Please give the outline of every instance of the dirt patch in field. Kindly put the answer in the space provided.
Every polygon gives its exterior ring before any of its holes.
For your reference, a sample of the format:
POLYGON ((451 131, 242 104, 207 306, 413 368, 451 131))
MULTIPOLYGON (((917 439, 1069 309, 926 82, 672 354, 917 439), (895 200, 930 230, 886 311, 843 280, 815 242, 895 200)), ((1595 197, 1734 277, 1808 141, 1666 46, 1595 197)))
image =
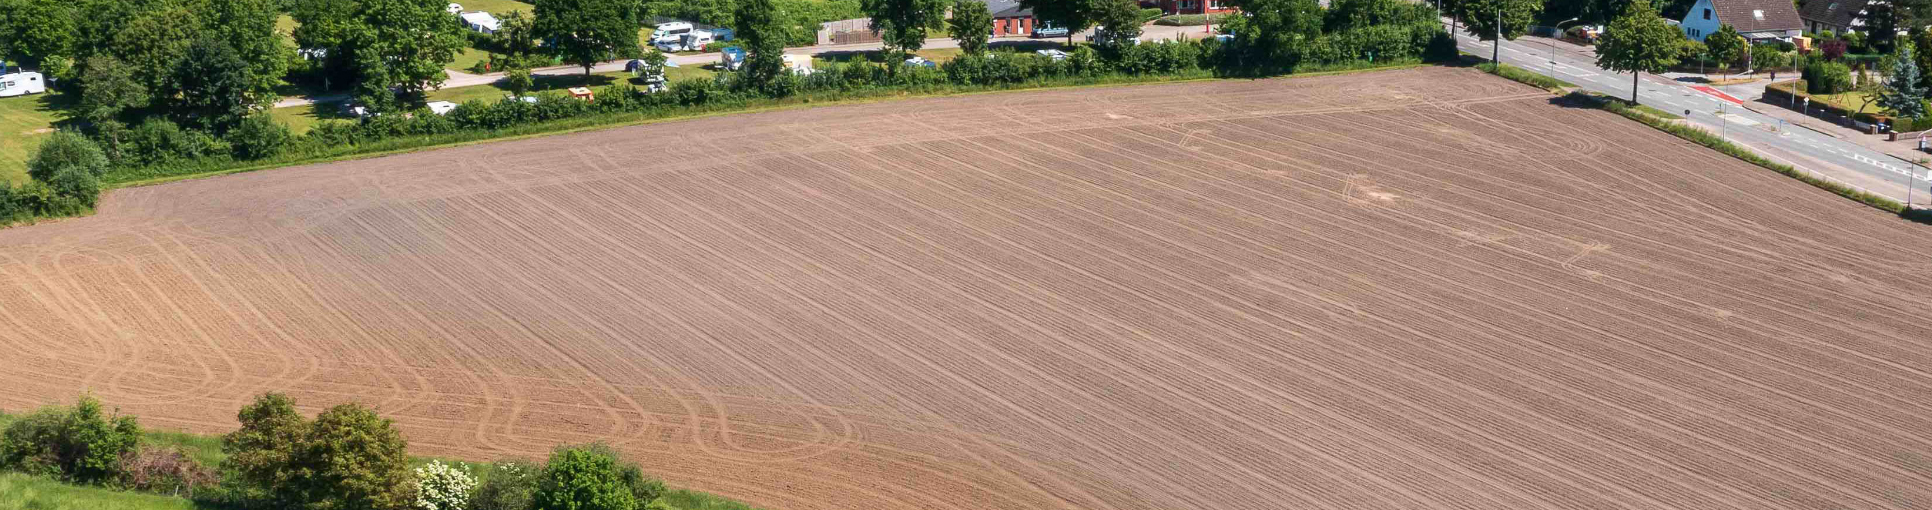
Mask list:
POLYGON ((0 406, 14 411, 91 391, 156 425, 225 432, 242 402, 260 391, 289 391, 309 408, 363 400, 396 417, 420 452, 474 458, 541 454, 559 442, 609 441, 670 481, 780 509, 1691 508, 1903 508, 1932 504, 1932 335, 1922 305, 1932 299, 1930 231, 1600 111, 1555 107, 1546 93, 1468 70, 1432 68, 1347 76, 1001 94, 735 116, 476 146, 115 191, 97 216, 0 232, 0 406))

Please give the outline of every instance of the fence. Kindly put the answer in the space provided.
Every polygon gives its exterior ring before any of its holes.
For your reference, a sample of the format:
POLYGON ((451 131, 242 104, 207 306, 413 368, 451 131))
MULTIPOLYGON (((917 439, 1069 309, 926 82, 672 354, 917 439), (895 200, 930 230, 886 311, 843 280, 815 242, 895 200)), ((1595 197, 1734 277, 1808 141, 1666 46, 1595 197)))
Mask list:
POLYGON ((821 45, 834 44, 849 44, 875 42, 881 41, 881 36, 872 25, 870 18, 859 18, 833 21, 822 23, 817 38, 817 44, 821 45))

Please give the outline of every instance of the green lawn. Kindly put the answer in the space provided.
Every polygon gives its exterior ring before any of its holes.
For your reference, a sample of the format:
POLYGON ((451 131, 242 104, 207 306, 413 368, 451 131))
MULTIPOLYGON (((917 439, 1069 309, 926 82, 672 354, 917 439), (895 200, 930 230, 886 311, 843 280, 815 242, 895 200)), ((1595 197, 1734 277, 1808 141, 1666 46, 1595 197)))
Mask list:
POLYGON ((29 96, 0 99, 0 181, 15 183, 25 182, 26 161, 31 152, 51 130, 54 122, 59 119, 57 111, 61 107, 59 94, 46 93, 29 96))
POLYGON ((1836 94, 1815 94, 1810 96, 1814 102, 1822 102, 1832 104, 1852 112, 1858 112, 1862 109, 1866 112, 1876 112, 1885 111, 1873 100, 1868 100, 1866 94, 1859 92, 1848 92, 1836 94))
POLYGON ((0 473, 0 510, 195 510, 203 507, 184 498, 71 485, 44 478, 32 477, 16 473, 0 473))
MULTIPOLYGON (((816 61, 843 63, 861 61, 883 63, 888 57, 883 50, 870 50, 861 52, 843 51, 824 52, 814 56, 816 61)), ((1031 52, 1042 49, 1059 49, 1063 47, 1063 43, 1051 41, 1022 41, 1018 42, 999 42, 991 51, 1031 52)), ((930 48, 914 52, 914 55, 936 62, 942 63, 958 57, 963 52, 957 48, 930 48)))
MULTIPOLYGON (((448 101, 461 103, 473 100, 496 101, 506 96, 510 92, 498 83, 488 85, 454 88, 432 91, 428 98, 433 101, 448 101)), ((586 80, 582 74, 535 76, 536 87, 532 90, 537 92, 566 89, 571 87, 586 86, 586 80)), ((710 78, 716 75, 715 71, 694 66, 684 66, 667 70, 667 79, 674 82, 680 80, 692 78, 710 78)), ((631 75, 625 71, 592 74, 587 85, 595 90, 619 82, 632 83, 631 75)))
POLYGON ((452 61, 444 66, 445 69, 467 72, 479 62, 487 61, 489 58, 489 52, 471 47, 464 47, 455 57, 452 61))
POLYGON ((515 0, 451 0, 462 5, 463 12, 486 11, 501 18, 512 11, 522 11, 526 16, 533 15, 534 9, 531 4, 515 0))

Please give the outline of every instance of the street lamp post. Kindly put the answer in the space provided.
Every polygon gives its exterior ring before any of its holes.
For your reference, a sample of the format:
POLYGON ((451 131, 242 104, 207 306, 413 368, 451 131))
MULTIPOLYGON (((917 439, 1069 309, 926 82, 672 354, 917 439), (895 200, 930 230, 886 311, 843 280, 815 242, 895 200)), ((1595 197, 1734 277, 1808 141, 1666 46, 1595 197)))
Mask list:
POLYGON ((1563 24, 1577 21, 1581 18, 1571 18, 1571 19, 1556 23, 1554 27, 1556 33, 1552 35, 1550 43, 1551 50, 1550 71, 1550 77, 1555 78, 1557 59, 1556 39, 1561 37, 1563 24))

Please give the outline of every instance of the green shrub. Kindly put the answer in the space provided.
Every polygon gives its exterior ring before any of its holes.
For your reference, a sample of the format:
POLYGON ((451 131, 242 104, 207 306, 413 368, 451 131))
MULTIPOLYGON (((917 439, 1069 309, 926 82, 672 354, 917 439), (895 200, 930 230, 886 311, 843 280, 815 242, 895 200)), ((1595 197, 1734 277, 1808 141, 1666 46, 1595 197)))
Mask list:
POLYGON ((1813 176, 1790 165, 1772 161, 1751 150, 1732 143, 1711 132, 1685 124, 1664 121, 1629 106, 1619 100, 1598 97, 1581 92, 1574 92, 1564 98, 1570 101, 1593 105, 1672 134, 1682 139, 1694 142, 1735 158, 1769 169, 1839 195, 1885 211, 1902 214, 1906 208, 1897 201, 1852 187, 1839 182, 1813 176))
POLYGON ((267 115, 258 114, 246 117, 232 130, 226 135, 236 157, 243 159, 260 159, 280 153, 293 137, 288 127, 275 121, 267 115))
POLYGON ((1216 24, 1220 24, 1226 15, 1220 14, 1209 15, 1195 14, 1177 14, 1163 17, 1154 21, 1154 25, 1171 26, 1198 26, 1205 25, 1211 20, 1216 24))
POLYGON ((620 470, 620 477, 623 482, 639 505, 644 505, 658 500, 667 492, 667 488, 662 480, 646 476, 636 464, 624 463, 620 470))
POLYGON ((1164 12, 1161 8, 1142 8, 1140 11, 1140 18, 1142 23, 1153 21, 1163 16, 1164 12))
POLYGON ((91 209, 97 204, 99 195, 102 190, 101 182, 97 176, 83 169, 75 167, 68 167, 58 171, 47 181, 47 185, 59 196, 74 200, 85 208, 91 209))
POLYGON ((103 151, 96 143, 77 133, 71 131, 61 130, 52 134, 38 147, 28 160, 28 176, 34 179, 44 181, 49 180, 60 171, 72 168, 97 177, 104 174, 108 168, 109 162, 103 151))
POLYGON ((1454 38, 1445 31, 1438 31, 1431 35, 1423 51, 1422 56, 1423 61, 1433 63, 1444 63, 1456 61, 1460 55, 1454 38))
POLYGON ((407 445, 391 421, 358 404, 337 405, 310 421, 305 420, 294 410, 293 401, 280 394, 266 394, 241 410, 238 417, 243 427, 223 437, 223 450, 230 455, 224 467, 233 474, 244 499, 278 508, 384 510, 402 510, 414 502, 413 480, 406 452, 407 445))
POLYGON ((616 454, 602 444, 562 448, 553 453, 542 473, 533 496, 535 508, 548 509, 600 510, 634 510, 638 505, 638 501, 624 475, 616 454))
POLYGON ((325 120, 312 126, 309 132, 304 135, 304 140, 312 145, 323 146, 349 146, 358 144, 360 141, 357 136, 357 125, 351 122, 331 120, 325 120))
MULTIPOLYGON (((43 408, 10 424, 0 435, 0 467, 32 474, 52 476, 81 484, 102 484, 115 480, 121 473, 121 457, 135 450, 140 440, 141 428, 132 416, 106 416, 98 399, 84 395, 74 406, 43 408)), ((79 175, 91 180, 95 177, 75 168, 67 168, 59 175, 79 175)))
POLYGON ((182 128, 172 121, 159 117, 149 117, 130 132, 124 148, 131 160, 144 164, 152 164, 226 154, 231 150, 227 142, 202 131, 182 128))
POLYGON ((416 485, 415 510, 465 510, 477 480, 463 466, 448 464, 438 460, 415 469, 416 485))
POLYGON ((1814 94, 1834 94, 1850 91, 1853 87, 1850 69, 1846 64, 1818 59, 1814 59, 1807 63, 1802 72, 1803 78, 1807 83, 1807 92, 1814 94))
POLYGON ((530 510, 543 467, 531 462, 512 459, 493 462, 482 475, 481 481, 471 493, 468 510, 530 510))

